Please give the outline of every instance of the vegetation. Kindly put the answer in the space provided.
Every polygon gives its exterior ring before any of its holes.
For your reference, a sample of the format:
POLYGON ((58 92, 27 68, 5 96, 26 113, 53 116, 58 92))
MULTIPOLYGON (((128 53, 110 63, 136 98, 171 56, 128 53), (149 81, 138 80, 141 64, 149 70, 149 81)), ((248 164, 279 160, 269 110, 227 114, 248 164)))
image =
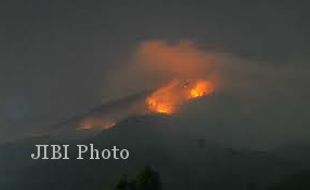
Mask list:
POLYGON ((127 175, 123 175, 119 180, 115 188, 115 190, 159 190, 161 189, 161 185, 160 181, 159 174, 152 169, 152 168, 148 166, 143 169, 143 170, 130 180, 129 180, 127 175))

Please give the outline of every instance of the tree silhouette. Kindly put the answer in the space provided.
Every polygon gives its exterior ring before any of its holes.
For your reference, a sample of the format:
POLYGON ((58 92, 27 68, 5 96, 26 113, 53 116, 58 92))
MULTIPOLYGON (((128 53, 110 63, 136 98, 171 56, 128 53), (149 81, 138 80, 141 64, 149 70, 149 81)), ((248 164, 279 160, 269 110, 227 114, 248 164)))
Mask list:
POLYGON ((148 166, 147 166, 133 178, 130 180, 127 179, 129 178, 125 175, 122 176, 118 182, 115 188, 115 190, 160 190, 161 188, 161 186, 159 174, 150 167, 148 166))
POLYGON ((115 188, 115 190, 123 190, 128 189, 129 183, 127 177, 128 179, 127 175, 123 175, 123 177, 122 175, 118 182, 115 188))

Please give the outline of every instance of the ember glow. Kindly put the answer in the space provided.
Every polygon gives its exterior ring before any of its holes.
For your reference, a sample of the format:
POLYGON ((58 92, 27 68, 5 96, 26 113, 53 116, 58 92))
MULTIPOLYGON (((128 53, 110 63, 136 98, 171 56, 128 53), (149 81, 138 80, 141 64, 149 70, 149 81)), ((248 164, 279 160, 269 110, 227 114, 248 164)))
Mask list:
POLYGON ((79 129, 85 130, 96 129, 94 128, 108 129, 114 127, 114 126, 116 123, 116 122, 110 119, 93 118, 86 118, 81 124, 79 129))
POLYGON ((199 80, 195 82, 193 88, 191 88, 190 93, 190 94, 189 98, 192 99, 204 96, 209 94, 213 92, 214 88, 213 84, 211 82, 202 80, 199 80))
POLYGON ((190 79, 192 80, 187 80, 173 79, 172 81, 165 85, 160 88, 151 94, 146 100, 146 105, 149 112, 158 113, 170 115, 176 113, 182 105, 191 100, 194 99, 211 94, 214 90, 213 84, 209 81, 200 79, 196 80, 190 79))
MULTIPOLYGON (((209 95, 211 93, 215 90, 215 84, 217 80, 217 76, 215 66, 219 61, 218 57, 211 53, 206 52, 195 43, 188 40, 182 40, 175 43, 171 43, 160 40, 152 40, 141 43, 136 54, 139 66, 143 68, 146 71, 153 71, 155 76, 159 76, 166 80, 173 79, 161 86, 146 98, 145 102, 148 112, 153 113, 158 113, 170 115, 176 113, 182 105, 196 98, 209 95)), ((162 84, 162 81, 157 84, 162 84)))
MULTIPOLYGON (((88 118, 81 122, 80 129, 88 130, 91 129, 108 129, 114 127, 118 121, 133 116, 157 113, 161 114, 170 115, 175 113, 185 104, 197 98, 207 96, 215 91, 215 85, 218 90, 218 78, 216 70, 216 66, 220 61, 219 57, 213 53, 209 53, 204 50, 197 44, 189 40, 181 40, 178 42, 169 42, 161 40, 150 40, 139 43, 134 53, 132 63, 128 67, 124 67, 125 72, 113 74, 110 85, 115 87, 115 83, 121 82, 120 86, 126 87, 128 86, 139 89, 142 91, 155 87, 156 90, 146 97, 142 98, 129 108, 120 110, 113 114, 109 113, 102 116, 88 118)), ((126 94, 126 90, 120 90, 126 94)))

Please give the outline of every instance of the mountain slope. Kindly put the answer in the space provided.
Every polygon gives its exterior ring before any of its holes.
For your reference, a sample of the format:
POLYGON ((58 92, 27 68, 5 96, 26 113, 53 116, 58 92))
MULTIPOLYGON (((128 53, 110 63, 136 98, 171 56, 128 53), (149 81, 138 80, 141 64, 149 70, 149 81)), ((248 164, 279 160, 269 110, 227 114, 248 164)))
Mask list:
POLYGON ((97 149, 110 148, 115 144, 120 148, 126 148, 130 150, 130 158, 126 160, 44 160, 31 160, 29 154, 33 149, 32 144, 43 143, 60 143, 54 140, 49 140, 45 137, 27 140, 0 147, 1 163, 7 167, 1 167, 1 189, 22 189, 26 190, 47 189, 73 189, 77 190, 88 189, 112 189, 119 177, 125 173, 130 174, 135 173, 146 165, 151 165, 159 172, 164 189, 229 189, 241 189, 245 186, 253 186, 257 189, 265 189, 269 184, 285 175, 295 171, 296 165, 282 161, 271 153, 246 150, 236 150, 210 142, 207 138, 195 137, 186 138, 185 132, 196 130, 194 126, 186 130, 180 128, 181 133, 176 130, 173 119, 169 117, 153 115, 149 116, 131 117, 118 123, 116 127, 101 133, 89 139, 69 141, 70 145, 93 143, 97 149), (4 155, 12 159, 4 159, 4 155))

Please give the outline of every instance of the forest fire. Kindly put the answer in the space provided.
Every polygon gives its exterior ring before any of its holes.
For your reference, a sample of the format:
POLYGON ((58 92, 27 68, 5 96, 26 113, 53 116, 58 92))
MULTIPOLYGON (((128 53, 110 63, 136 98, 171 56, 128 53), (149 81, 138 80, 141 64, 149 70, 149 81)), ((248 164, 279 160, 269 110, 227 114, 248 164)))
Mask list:
POLYGON ((150 95, 146 100, 146 104, 148 111, 158 113, 170 115, 175 113, 183 104, 193 99, 197 98, 211 94, 214 90, 213 84, 209 81, 200 79, 198 80, 187 80, 173 79, 172 81, 157 90, 150 95))
POLYGON ((143 71, 152 71, 157 76, 162 76, 162 78, 173 79, 156 90, 145 100, 146 107, 148 112, 165 114, 170 115, 176 113, 181 106, 187 102, 191 101, 193 99, 208 95, 214 91, 215 83, 217 80, 217 76, 215 68, 215 64, 219 62, 218 57, 214 54, 206 52, 195 43, 188 40, 182 40, 175 43, 171 43, 160 40, 152 40, 141 43, 136 54, 139 68, 143 68, 143 71))
POLYGON ((79 129, 86 130, 88 130, 96 128, 108 129, 114 127, 115 123, 116 124, 114 120, 110 119, 91 118, 88 118, 82 122, 79 129))
MULTIPOLYGON (((155 86, 159 85, 159 87, 149 95, 143 95, 139 100, 127 108, 127 101, 123 102, 125 107, 121 106, 121 109, 114 113, 103 114, 97 117, 87 118, 81 122, 80 129, 88 130, 91 129, 108 129, 114 127, 118 121, 133 116, 137 116, 156 113, 167 115, 175 114, 183 105, 197 98, 207 96, 211 94, 215 91, 215 85, 218 89, 218 77, 215 65, 220 62, 219 57, 213 53, 209 53, 200 48, 197 44, 189 40, 182 40, 178 42, 169 42, 161 40, 149 40, 140 43, 134 53, 132 62, 119 73, 113 75, 110 85, 115 86, 119 81, 121 85, 131 86, 134 89, 146 90, 155 86), (125 78, 119 78, 120 74, 125 78), (169 81, 166 83, 162 82, 169 81)), ((122 94, 126 91, 121 90, 122 94)), ((117 110, 115 107, 111 110, 117 110)))
POLYGON ((214 91, 214 87, 212 83, 210 81, 198 80, 199 81, 195 81, 193 88, 191 88, 190 93, 190 99, 192 99, 200 97, 205 96, 213 92, 214 91))

